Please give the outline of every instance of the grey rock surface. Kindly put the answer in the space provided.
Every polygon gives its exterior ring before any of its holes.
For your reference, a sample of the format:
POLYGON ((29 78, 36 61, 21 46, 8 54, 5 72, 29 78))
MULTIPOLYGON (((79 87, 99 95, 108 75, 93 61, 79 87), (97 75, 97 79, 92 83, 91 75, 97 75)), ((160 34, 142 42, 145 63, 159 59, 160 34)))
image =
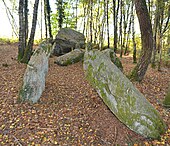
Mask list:
POLYGON ((112 62, 113 63, 122 71, 123 71, 123 67, 121 61, 119 59, 116 55, 113 49, 108 49, 110 48, 103 50, 102 53, 104 53, 112 62))
POLYGON ((106 53, 101 52, 97 50, 92 50, 90 51, 86 51, 84 57, 84 65, 85 74, 88 80, 94 87, 97 91, 99 95, 115 116, 128 127, 132 130, 146 137, 152 138, 156 139, 160 137, 161 134, 165 132, 166 127, 164 123, 156 109, 152 106, 140 92, 130 81, 118 68, 111 60, 106 53))
POLYGON ((52 48, 50 44, 46 44, 46 42, 44 42, 40 44, 40 45, 35 51, 31 57, 30 61, 28 63, 24 76, 23 80, 23 84, 19 93, 19 97, 21 101, 29 101, 33 103, 36 103, 39 99, 41 95, 45 88, 45 77, 48 71, 48 59, 52 50, 52 48))
POLYGON ((69 28, 62 28, 58 33, 56 36, 55 40, 54 41, 54 46, 53 55, 59 56, 67 53, 75 49, 77 49, 84 48, 85 44, 85 38, 83 34, 79 32, 69 28))
POLYGON ((57 64, 61 66, 65 66, 76 63, 82 60, 83 59, 85 50, 80 49, 76 49, 64 55, 57 57, 56 61, 54 62, 57 64))

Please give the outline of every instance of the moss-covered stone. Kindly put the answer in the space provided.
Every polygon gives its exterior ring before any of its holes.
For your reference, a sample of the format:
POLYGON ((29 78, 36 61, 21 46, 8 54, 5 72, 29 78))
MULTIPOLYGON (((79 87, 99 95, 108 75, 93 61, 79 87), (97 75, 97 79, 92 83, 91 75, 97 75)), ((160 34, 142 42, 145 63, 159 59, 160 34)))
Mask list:
POLYGON ((165 98, 163 102, 163 105, 166 107, 170 107, 170 85, 169 83, 169 87, 166 94, 165 98))
POLYGON ((133 85, 119 69, 113 64, 111 60, 106 53, 101 52, 97 50, 92 50, 90 51, 85 53, 84 60, 84 66, 85 74, 89 82, 91 83, 105 103, 109 108, 117 117, 117 118, 130 128, 132 130, 146 137, 153 138, 159 138, 161 134, 165 132, 166 127, 164 123, 160 117, 159 114, 153 107, 145 98, 133 85))
POLYGON ((32 94, 33 92, 33 88, 28 84, 27 84, 21 88, 19 92, 19 101, 25 101, 29 99, 30 99, 31 92, 32 94))
POLYGON ((47 41, 45 41, 41 43, 38 48, 34 51, 33 56, 35 56, 41 54, 43 51, 48 57, 52 51, 52 45, 51 44, 46 42, 47 41))
POLYGON ((117 56, 116 55, 113 49, 106 49, 103 51, 102 52, 106 54, 115 65, 122 71, 123 71, 123 67, 121 62, 117 56))
POLYGON ((27 101, 35 103, 38 101, 41 95, 45 88, 45 77, 48 71, 48 59, 52 50, 52 49, 51 45, 45 42, 42 42, 38 48, 35 51, 27 65, 23 80, 23 84, 19 93, 19 97, 18 100, 23 101, 27 101))
POLYGON ((73 51, 61 56, 57 57, 56 61, 54 62, 57 64, 63 66, 65 66, 76 63, 82 60, 84 55, 84 50, 75 49, 74 51, 73 49, 73 51))
POLYGON ((61 28, 55 38, 54 42, 54 46, 53 55, 54 55, 58 56, 63 55, 71 51, 71 50, 78 49, 83 49, 85 44, 85 38, 83 34, 70 28, 62 28, 62 30, 61 28))

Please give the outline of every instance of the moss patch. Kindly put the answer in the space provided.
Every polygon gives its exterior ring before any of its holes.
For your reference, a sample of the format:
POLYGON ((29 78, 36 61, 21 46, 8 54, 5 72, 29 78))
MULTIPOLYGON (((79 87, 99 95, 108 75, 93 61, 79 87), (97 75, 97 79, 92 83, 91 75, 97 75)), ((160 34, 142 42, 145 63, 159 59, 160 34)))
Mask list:
POLYGON ((166 107, 170 107, 170 84, 167 92, 167 93, 163 102, 163 105, 166 107))
POLYGON ((158 139, 163 132, 164 134, 166 128, 164 123, 160 117, 158 113, 148 102, 143 96, 132 84, 122 73, 121 71, 117 69, 117 67, 113 65, 107 56, 108 55, 102 55, 99 51, 95 51, 93 50, 89 52, 86 52, 84 60, 84 67, 87 79, 93 86, 97 91, 105 103, 109 108, 116 116, 116 117, 131 129, 140 134, 146 137, 148 137, 158 139))
POLYGON ((57 58, 58 59, 54 62, 57 64, 63 66, 65 66, 76 63, 82 60, 84 55, 84 52, 82 52, 79 50, 80 51, 76 50, 78 51, 74 51, 66 54, 57 58))
POLYGON ((28 84, 24 86, 19 92, 19 96, 18 101, 25 101, 29 99, 30 98, 26 96, 31 95, 32 91, 33 93, 33 88, 28 84))
POLYGON ((39 55, 39 54, 43 52, 48 56, 51 52, 52 47, 51 44, 44 42, 42 42, 38 48, 37 48, 33 54, 33 56, 39 55))

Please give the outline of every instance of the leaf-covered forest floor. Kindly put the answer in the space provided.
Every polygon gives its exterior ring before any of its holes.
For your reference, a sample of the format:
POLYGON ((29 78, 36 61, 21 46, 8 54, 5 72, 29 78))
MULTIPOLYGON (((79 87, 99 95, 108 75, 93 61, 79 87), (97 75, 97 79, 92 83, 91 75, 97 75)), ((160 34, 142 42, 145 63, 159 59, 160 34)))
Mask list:
MULTIPOLYGON (((131 131, 114 116, 102 101, 96 92, 88 83, 85 79, 81 62, 65 67, 61 67, 55 64, 54 63, 55 58, 50 58, 49 71, 46 81, 46 88, 39 102, 35 104, 23 103, 17 102, 18 92, 21 86, 24 72, 26 65, 18 63, 16 59, 17 55, 17 45, 0 45, 0 145, 20 145, 18 146, 33 145, 37 146, 44 145, 59 145, 63 146, 72 145, 79 146, 83 145, 106 146, 112 146, 118 144, 122 146, 139 145, 170 145, 170 109, 163 108, 162 104, 168 84, 170 80, 170 69, 166 68, 162 68, 162 72, 159 72, 155 69, 149 69, 142 83, 134 83, 137 87, 153 105, 160 113, 167 125, 167 132, 163 135, 159 141, 147 139, 131 131)), ((126 74, 134 67, 131 57, 123 57, 122 62, 123 62, 124 70, 126 74)))

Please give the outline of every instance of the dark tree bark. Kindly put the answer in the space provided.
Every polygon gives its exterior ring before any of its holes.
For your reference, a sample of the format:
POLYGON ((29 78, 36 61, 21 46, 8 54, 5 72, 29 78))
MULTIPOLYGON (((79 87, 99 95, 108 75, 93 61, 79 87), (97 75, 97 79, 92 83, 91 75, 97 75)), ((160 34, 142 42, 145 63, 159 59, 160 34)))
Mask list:
POLYGON ((132 34, 133 48, 133 63, 137 63, 136 50, 136 46, 135 35, 134 22, 134 3, 132 0, 132 10, 131 14, 132 22, 132 34))
POLYGON ((78 17, 78 0, 76 0, 76 15, 75 18, 76 16, 75 20, 76 18, 75 22, 76 20, 75 24, 76 22, 75 27, 75 31, 77 29, 78 17))
POLYGON ((28 34, 28 1, 26 0, 22 1, 24 0, 20 0, 19 3, 19 36, 18 51, 18 61, 21 61, 23 59, 26 46, 28 34))
POLYGON ((22 58, 24 54, 24 50, 23 35, 23 6, 24 8, 23 4, 23 0, 20 0, 19 3, 19 36, 18 51, 18 60, 20 61, 22 58))
POLYGON ((133 70, 131 76, 131 78, 137 81, 142 81, 146 72, 151 59, 152 52, 153 46, 153 40, 152 27, 149 15, 147 8, 146 1, 144 0, 135 0, 135 5, 136 11, 140 26, 141 36, 142 46, 141 55, 139 61, 136 66, 133 70))
POLYGON ((96 16, 95 20, 96 19, 94 23, 94 44, 97 44, 98 42, 98 35, 100 31, 100 22, 99 24, 100 19, 99 15, 100 11, 100 0, 97 1, 97 7, 98 5, 97 10, 96 14, 97 12, 96 16))
POLYGON ((87 8, 85 4, 83 2, 83 33, 85 36, 86 23, 86 16, 87 8))
POLYGON ((48 35, 48 30, 47 25, 48 27, 47 23, 47 19, 46 8, 46 0, 44 0, 44 18, 45 22, 44 20, 45 26, 45 36, 47 41, 48 35))
POLYGON ((47 16, 48 28, 49 36, 52 40, 53 39, 51 27, 51 21, 50 17, 51 9, 49 1, 50 0, 46 0, 46 10, 47 16))
POLYGON ((24 53, 24 57, 22 59, 23 64, 24 63, 28 63, 28 62, 30 59, 32 53, 34 40, 35 33, 37 20, 38 8, 39 0, 35 0, 33 14, 32 26, 30 35, 29 39, 28 44, 24 53))
POLYGON ((58 23, 60 30, 62 27, 65 15, 64 12, 63 4, 63 0, 57 0, 57 4, 58 18, 58 23))
POLYGON ((41 21, 40 25, 41 29, 41 39, 42 41, 42 36, 43 34, 42 33, 43 29, 42 31, 43 23, 42 24, 43 16, 43 1, 41 0, 41 21))
POLYGON ((93 21, 93 0, 90 0, 90 41, 92 44, 93 40, 93 31, 92 29, 93 25, 92 27, 93 21))
POLYGON ((99 43, 99 48, 101 51, 103 47, 104 33, 104 29, 106 18, 106 0, 104 0, 103 8, 104 12, 102 18, 100 30, 99 43))
POLYGON ((117 8, 116 5, 116 0, 113 0, 113 20, 114 24, 113 22, 114 28, 114 50, 116 53, 117 49, 117 44, 118 40, 117 27, 118 18, 119 4, 119 0, 117 2, 117 8))
POLYGON ((25 26, 24 24, 25 28, 25 40, 26 38, 25 43, 25 47, 26 45, 26 44, 28 37, 28 0, 25 0, 24 7, 25 7, 24 10, 24 16, 25 20, 24 18, 25 22, 25 26))
POLYGON ((152 61, 152 67, 154 68, 156 65, 156 54, 157 52, 159 56, 158 63, 158 71, 162 70, 161 69, 160 66, 161 68, 161 63, 162 47, 164 34, 168 28, 169 21, 170 17, 170 6, 169 4, 166 10, 166 6, 168 3, 168 1, 163 1, 157 0, 156 3, 155 17, 154 21, 153 32, 153 38, 154 44, 153 48, 152 61))
POLYGON ((125 12, 124 17, 124 36, 123 43, 123 47, 125 47, 124 54, 125 55, 126 55, 128 50, 129 44, 129 37, 131 33, 131 28, 132 18, 133 10, 133 6, 130 2, 128 5, 128 9, 126 12, 124 9, 124 14, 125 12), (131 5, 131 10, 130 8, 131 5), (127 32, 126 30, 127 28, 127 32), (125 44, 126 42, 126 46, 125 44), (132 12, 129 12, 130 11, 132 12))
POLYGON ((123 40, 122 35, 123 37, 122 32, 122 26, 123 12, 123 3, 124 5, 123 0, 120 0, 120 17, 119 30, 119 38, 120 52, 120 56, 122 59, 123 51, 123 45, 122 47, 123 43, 123 40))
POLYGON ((106 3, 106 8, 107 22, 107 36, 108 48, 110 48, 110 38, 109 25, 109 0, 107 0, 106 3))

